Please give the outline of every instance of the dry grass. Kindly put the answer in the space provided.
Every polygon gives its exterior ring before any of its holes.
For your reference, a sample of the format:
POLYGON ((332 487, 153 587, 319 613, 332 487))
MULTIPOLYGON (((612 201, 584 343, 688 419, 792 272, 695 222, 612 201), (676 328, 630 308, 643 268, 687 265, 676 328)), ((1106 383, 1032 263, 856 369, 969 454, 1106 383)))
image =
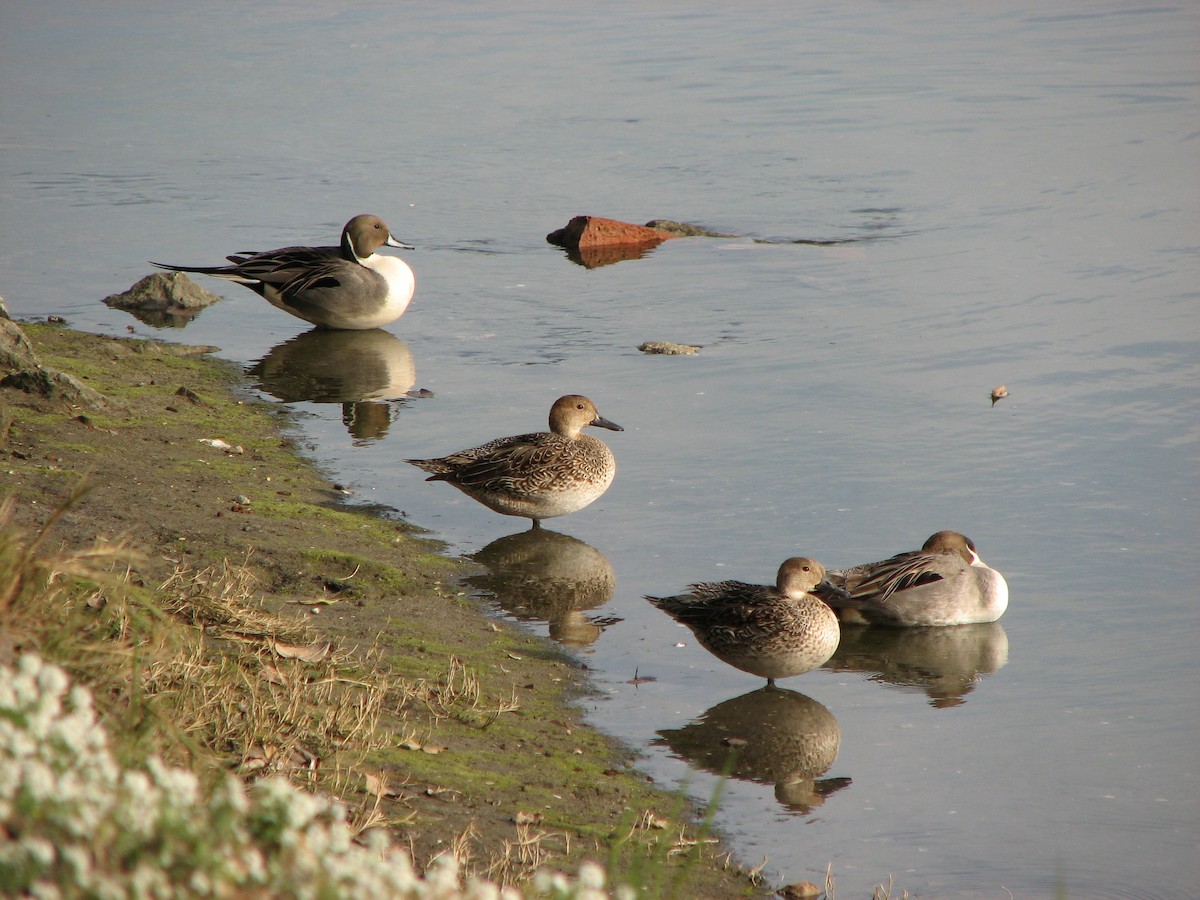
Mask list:
MULTIPOLYGON (((489 698, 480 677, 454 656, 438 678, 403 679, 384 673, 373 650, 351 658, 317 636, 303 619, 278 616, 265 609, 248 560, 200 569, 181 564, 157 587, 142 586, 136 572, 140 557, 125 544, 99 541, 79 551, 52 552, 47 535, 88 489, 82 483, 35 533, 15 526, 13 500, 0 503, 0 662, 10 662, 25 649, 35 649, 92 690, 119 757, 131 763, 153 753, 208 780, 227 769, 251 779, 276 772, 345 800, 354 833, 411 824, 416 814, 403 809, 403 785, 388 786, 384 773, 364 775, 362 763, 373 751, 396 745, 396 720, 412 723, 406 743, 429 752, 441 752, 431 739, 438 722, 449 719, 482 729, 519 707, 516 695, 489 698)), ((548 843, 560 853, 571 847, 567 835, 540 833, 528 823, 516 823, 513 837, 472 868, 510 885, 529 878, 549 858, 548 843)), ((448 841, 448 852, 468 866, 480 837, 470 827, 448 841)))
MULTIPOLYGON (((129 753, 144 756, 148 749, 176 764, 190 765, 199 774, 232 767, 249 776, 279 771, 310 782, 327 772, 334 779, 385 742, 377 725, 391 685, 384 675, 348 659, 316 639, 303 621, 285 619, 263 610, 248 566, 227 563, 201 571, 180 565, 155 591, 138 587, 131 575, 139 557, 124 544, 101 541, 76 552, 47 552, 47 536, 57 520, 87 492, 82 484, 35 534, 14 526, 12 499, 0 505, 0 659, 10 660, 23 649, 34 648, 92 689, 112 732, 129 753)), ((363 828, 374 820, 363 813, 363 828)))
POLYGON ((94 608, 103 605, 105 590, 115 588, 122 579, 121 568, 135 562, 138 557, 127 545, 99 540, 89 547, 76 551, 52 553, 45 550, 51 529, 73 504, 79 501, 89 490, 86 480, 74 488, 65 504, 52 512, 44 526, 32 535, 14 525, 15 501, 10 497, 0 503, 0 607, 0 626, 12 645, 23 638, 23 627, 39 617, 42 608, 52 604, 71 588, 88 590, 87 604, 94 608))
POLYGON ((402 710, 419 704, 435 721, 450 718, 482 729, 491 725, 504 713, 515 711, 521 707, 513 688, 509 697, 489 704, 486 700, 480 679, 456 657, 451 656, 445 676, 435 679, 421 678, 398 681, 396 687, 399 694, 396 707, 402 710))
POLYGON ((503 886, 517 884, 530 879, 538 869, 546 865, 549 860, 565 855, 570 852, 570 836, 561 832, 545 832, 534 829, 530 823, 516 822, 516 836, 511 840, 505 840, 500 852, 493 852, 483 873, 486 878, 503 886), (555 844, 552 850, 546 845, 555 844))

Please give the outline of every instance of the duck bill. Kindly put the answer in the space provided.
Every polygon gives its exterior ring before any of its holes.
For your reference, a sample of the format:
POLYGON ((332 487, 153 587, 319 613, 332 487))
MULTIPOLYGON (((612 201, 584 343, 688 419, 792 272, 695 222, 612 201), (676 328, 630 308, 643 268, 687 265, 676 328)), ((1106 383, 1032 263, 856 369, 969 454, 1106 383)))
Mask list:
POLYGON ((851 595, 847 590, 827 580, 823 580, 818 586, 816 593, 820 594, 823 593, 829 594, 842 599, 850 599, 851 595))
POLYGON ((385 245, 396 248, 410 250, 415 249, 414 246, 400 241, 390 234, 389 235, 385 245))
POLYGON ((619 432, 625 430, 621 426, 611 421, 599 416, 597 416, 593 421, 589 423, 592 426, 599 427, 619 432))

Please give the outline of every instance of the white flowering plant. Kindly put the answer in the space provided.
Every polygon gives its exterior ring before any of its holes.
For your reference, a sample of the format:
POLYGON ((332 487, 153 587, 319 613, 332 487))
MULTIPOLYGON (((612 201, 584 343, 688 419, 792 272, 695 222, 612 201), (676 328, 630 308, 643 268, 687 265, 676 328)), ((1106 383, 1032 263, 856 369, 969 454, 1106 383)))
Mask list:
MULTIPOLYGON (((303 792, 281 777, 264 779, 247 788, 231 775, 206 792, 192 773, 149 757, 141 767, 122 768, 113 755, 87 689, 72 685, 66 673, 31 652, 21 655, 15 669, 0 667, 0 896, 125 898, 284 896, 300 898, 468 898, 472 900, 517 900, 523 893, 474 878, 464 883, 453 856, 441 856, 422 877, 415 870, 407 853, 377 829, 356 842, 341 803, 303 792)), ((598 900, 609 896, 601 867, 585 864, 577 879, 543 871, 529 885, 529 895, 565 900, 598 900)))

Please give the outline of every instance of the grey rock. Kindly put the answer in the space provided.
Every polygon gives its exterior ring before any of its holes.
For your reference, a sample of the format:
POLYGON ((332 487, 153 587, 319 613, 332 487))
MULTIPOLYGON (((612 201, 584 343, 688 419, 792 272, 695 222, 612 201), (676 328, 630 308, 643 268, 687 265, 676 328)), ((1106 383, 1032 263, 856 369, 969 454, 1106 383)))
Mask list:
POLYGON ((224 298, 202 288, 184 274, 173 272, 152 274, 140 280, 127 291, 105 297, 102 302, 111 307, 129 312, 145 323, 157 327, 183 327, 204 308, 224 298))
POLYGON ((12 373, 0 380, 0 387, 9 387, 50 399, 60 400, 72 406, 85 406, 93 408, 107 409, 117 405, 99 392, 85 385, 73 376, 45 366, 40 366, 12 373))
POLYGON ((0 371, 19 371, 24 369, 35 368, 40 364, 28 338, 17 324, 6 317, 0 319, 0 371))

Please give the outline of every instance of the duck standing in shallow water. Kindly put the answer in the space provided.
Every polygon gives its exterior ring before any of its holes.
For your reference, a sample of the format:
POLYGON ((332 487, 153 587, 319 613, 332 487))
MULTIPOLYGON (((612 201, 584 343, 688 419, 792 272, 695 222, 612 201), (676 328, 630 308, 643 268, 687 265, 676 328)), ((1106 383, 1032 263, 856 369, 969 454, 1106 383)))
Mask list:
POLYGON ((259 294, 274 306, 323 329, 364 330, 382 327, 398 319, 408 307, 416 287, 412 269, 400 258, 375 254, 381 246, 413 249, 394 238, 384 220, 372 215, 357 215, 345 225, 338 247, 287 247, 264 252, 240 252, 226 257, 233 265, 209 267, 193 267, 156 263, 151 264, 172 271, 204 274, 237 282, 259 294))
POLYGON ((833 597, 830 601, 844 621, 905 627, 962 625, 994 622, 1002 616, 1008 606, 1009 592, 1005 578, 981 560, 972 541, 961 533, 947 530, 932 535, 919 550, 898 554, 888 559, 829 573, 830 582, 848 592, 848 599, 833 597))
POLYGON ((693 583, 690 593, 667 597, 645 596, 647 600, 689 628, 708 651, 731 666, 766 679, 771 688, 776 679, 799 675, 821 666, 834 654, 840 639, 840 626, 833 610, 813 592, 838 593, 838 589, 826 582, 824 566, 810 558, 792 557, 779 566, 775 587, 735 581, 693 583))
POLYGON ((500 438, 441 458, 405 460, 432 474, 426 481, 445 481, 499 514, 530 518, 536 529, 542 520, 572 513, 590 504, 606 491, 616 474, 616 461, 610 449, 603 442, 580 431, 588 425, 621 432, 624 428, 600 416, 592 400, 576 394, 560 397, 549 410, 549 431, 500 438))

